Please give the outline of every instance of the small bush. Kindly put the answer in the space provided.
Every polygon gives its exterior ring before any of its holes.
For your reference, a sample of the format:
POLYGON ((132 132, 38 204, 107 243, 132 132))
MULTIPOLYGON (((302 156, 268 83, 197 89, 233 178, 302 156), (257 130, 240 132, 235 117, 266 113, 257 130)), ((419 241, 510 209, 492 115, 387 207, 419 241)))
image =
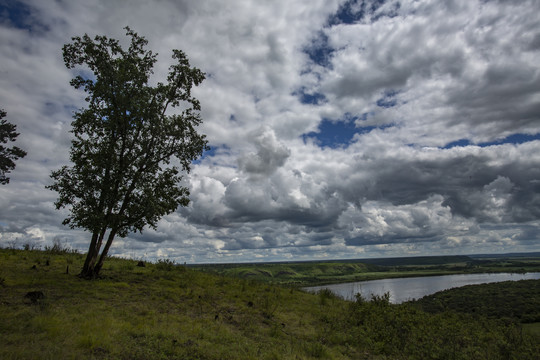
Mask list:
POLYGON ((78 250, 70 248, 70 247, 65 244, 63 246, 58 239, 55 239, 52 246, 45 246, 45 252, 52 254, 60 255, 61 254, 77 254, 78 250))
POLYGON ((340 298, 330 290, 326 288, 325 288, 318 291, 319 300, 321 305, 326 305, 329 300, 334 300, 340 298))
POLYGON ((175 261, 174 260, 166 259, 159 259, 156 264, 156 268, 159 270, 168 271, 172 271, 177 265, 175 261))
POLYGON ((390 303, 390 294, 391 293, 387 292, 382 295, 378 295, 374 294, 371 295, 371 303, 372 303, 377 306, 382 306, 380 307, 388 306, 390 303))
POLYGON ((318 358, 328 357, 328 354, 324 345, 319 342, 310 342, 305 345, 304 349, 307 354, 313 357, 318 358))
POLYGON ((27 251, 40 250, 40 247, 38 245, 30 243, 25 243, 23 246, 23 250, 27 251))

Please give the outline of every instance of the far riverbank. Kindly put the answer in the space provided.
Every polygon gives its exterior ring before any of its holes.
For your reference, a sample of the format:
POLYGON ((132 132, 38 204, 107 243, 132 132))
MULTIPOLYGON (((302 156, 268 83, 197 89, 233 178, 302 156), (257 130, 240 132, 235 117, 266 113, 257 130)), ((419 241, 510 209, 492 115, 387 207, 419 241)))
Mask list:
POLYGON ((386 279, 471 274, 522 273, 540 272, 540 257, 539 253, 529 254, 437 256, 381 259, 337 260, 322 261, 292 262, 217 264, 193 265, 189 266, 199 270, 229 276, 300 288, 312 286, 386 279))

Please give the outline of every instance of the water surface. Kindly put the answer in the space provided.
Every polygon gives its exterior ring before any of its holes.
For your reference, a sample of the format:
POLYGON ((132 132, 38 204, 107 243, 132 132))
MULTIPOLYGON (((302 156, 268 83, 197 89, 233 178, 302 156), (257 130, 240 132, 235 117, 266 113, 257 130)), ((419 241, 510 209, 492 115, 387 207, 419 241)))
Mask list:
POLYGON ((334 284, 305 288, 306 290, 314 292, 323 289, 328 289, 334 293, 348 300, 354 300, 357 293, 361 294, 363 298, 370 299, 372 295, 383 295, 388 292, 392 303, 401 303, 405 301, 416 299, 447 289, 468 285, 507 281, 513 281, 531 279, 540 279, 540 272, 532 272, 534 273, 516 274, 508 273, 486 274, 468 274, 436 276, 404 278, 395 278, 349 283, 334 284))

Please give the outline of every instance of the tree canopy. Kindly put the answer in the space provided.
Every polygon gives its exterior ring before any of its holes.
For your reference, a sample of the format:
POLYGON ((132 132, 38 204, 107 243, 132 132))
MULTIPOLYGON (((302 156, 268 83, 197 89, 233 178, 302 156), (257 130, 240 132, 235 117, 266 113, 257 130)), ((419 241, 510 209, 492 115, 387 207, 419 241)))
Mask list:
POLYGON ((132 232, 142 232, 145 225, 155 228, 160 218, 189 203, 189 189, 181 184, 182 171, 189 172, 192 161, 198 158, 207 147, 206 137, 195 130, 201 122, 199 101, 191 95, 192 87, 200 84, 205 77, 202 71, 190 65, 186 54, 179 50, 171 50, 174 63, 170 66, 166 83, 159 82, 154 86, 148 85, 157 54, 145 49, 148 41, 126 26, 126 35, 132 39, 129 48, 124 50, 117 40, 98 35, 93 40, 87 35, 72 38, 73 42, 63 46, 63 58, 67 68, 83 67, 71 81, 71 86, 86 91, 88 107, 75 112, 72 124, 73 139, 70 154, 71 164, 51 173, 53 184, 47 187, 58 192, 57 208, 69 207, 70 215, 63 221, 66 226, 83 228, 93 233, 87 257, 81 273, 82 277, 97 277, 115 236, 125 237, 132 232))
POLYGON ((19 135, 16 131, 16 125, 9 123, 5 118, 7 114, 3 109, 0 109, 0 184, 4 185, 9 183, 10 178, 5 175, 9 173, 15 168, 15 161, 26 156, 26 152, 16 146, 8 147, 3 145, 9 142, 14 142, 19 135))

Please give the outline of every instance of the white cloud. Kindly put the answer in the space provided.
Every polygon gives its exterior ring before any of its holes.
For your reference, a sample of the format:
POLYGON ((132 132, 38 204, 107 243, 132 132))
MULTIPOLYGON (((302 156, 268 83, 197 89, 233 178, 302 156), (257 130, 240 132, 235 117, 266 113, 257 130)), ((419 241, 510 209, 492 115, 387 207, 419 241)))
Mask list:
POLYGON ((29 16, 18 22, 0 14, 0 105, 21 134, 16 144, 29 152, 27 157, 19 161, 8 186, 0 187, 0 243, 36 238, 36 229, 41 230, 40 244, 60 238, 85 251, 89 234, 60 226, 65 213, 54 209, 55 194, 45 189, 51 171, 68 162, 69 133, 72 111, 84 106, 84 95, 68 86, 72 73, 64 67, 60 49, 73 36, 103 34, 125 41, 123 26, 128 25, 148 39, 150 48, 159 53, 154 82, 166 77, 172 47, 185 50, 192 64, 207 72, 207 80, 193 92, 201 102, 204 122, 200 130, 206 134, 214 151, 195 165, 185 180, 191 187, 191 204, 161 220, 157 229, 134 234, 116 244, 113 252, 126 256, 153 258, 164 256, 187 262, 297 259, 418 254, 538 250, 540 187, 540 142, 443 148, 447 144, 466 138, 471 145, 501 139, 513 134, 540 134, 539 33, 538 2, 429 1, 367 2, 365 8, 352 1, 204 1, 66 2, 25 0, 29 16), (355 119, 356 127, 374 126, 374 130, 355 135, 349 147, 323 149, 301 135, 315 131, 322 120, 355 119), (302 93, 319 98, 318 104, 302 103, 302 93), (348 3, 350 19, 339 18, 348 3))
POLYGON ((254 144, 257 150, 257 153, 250 153, 240 157, 239 160, 239 165, 240 169, 251 176, 267 176, 272 174, 279 168, 283 166, 290 155, 290 151, 286 147, 286 146, 279 142, 272 130, 268 128, 263 128, 248 135, 251 140, 254 144))

